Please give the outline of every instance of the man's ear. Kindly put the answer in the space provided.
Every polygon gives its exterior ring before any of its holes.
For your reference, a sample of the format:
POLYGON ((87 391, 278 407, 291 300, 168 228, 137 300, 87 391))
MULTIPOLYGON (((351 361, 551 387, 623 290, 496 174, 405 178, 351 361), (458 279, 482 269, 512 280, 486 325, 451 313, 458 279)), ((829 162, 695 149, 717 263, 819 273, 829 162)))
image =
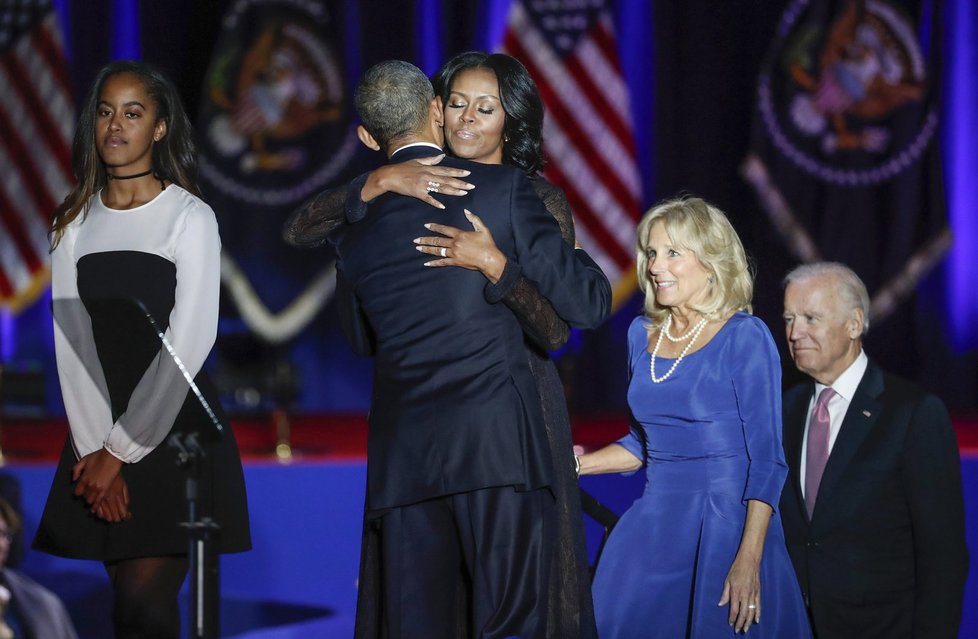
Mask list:
POLYGON ((440 96, 436 96, 431 102, 429 109, 429 116, 433 123, 437 125, 440 128, 444 126, 444 114, 442 101, 440 96))
POLYGON ((375 151, 380 151, 381 147, 370 133, 361 125, 357 125, 357 134, 360 141, 368 148, 375 151))
POLYGON ((864 316, 862 308, 855 308, 852 312, 847 324, 847 329, 849 338, 854 340, 859 338, 862 336, 864 323, 864 316))

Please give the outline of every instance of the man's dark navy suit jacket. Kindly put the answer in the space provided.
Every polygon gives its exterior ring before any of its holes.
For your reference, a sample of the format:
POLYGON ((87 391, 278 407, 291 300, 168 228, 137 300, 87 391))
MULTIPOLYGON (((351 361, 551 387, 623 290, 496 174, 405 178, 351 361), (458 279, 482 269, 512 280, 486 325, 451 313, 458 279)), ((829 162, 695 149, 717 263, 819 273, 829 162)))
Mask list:
MULTIPOLYGON (((441 198, 447 209, 439 210, 414 198, 387 193, 371 203, 363 220, 342 226, 330 236, 338 252, 338 295, 345 332, 359 352, 372 352, 376 359, 368 438, 368 510, 374 511, 482 488, 511 485, 522 491, 550 485, 552 466, 538 395, 530 370, 521 327, 505 304, 486 301, 486 278, 479 272, 456 267, 424 267, 423 262, 437 258, 417 251, 412 239, 431 234, 423 225, 431 221, 471 230, 462 208, 475 212, 489 228, 500 251, 516 262, 564 320, 582 329, 598 326, 610 314, 611 288, 606 276, 584 252, 565 245, 557 223, 540 201, 525 174, 512 166, 479 164, 446 157, 442 164, 468 169, 475 189, 465 196, 441 198)), ((432 146, 411 146, 394 153, 392 163, 440 153, 432 146)))

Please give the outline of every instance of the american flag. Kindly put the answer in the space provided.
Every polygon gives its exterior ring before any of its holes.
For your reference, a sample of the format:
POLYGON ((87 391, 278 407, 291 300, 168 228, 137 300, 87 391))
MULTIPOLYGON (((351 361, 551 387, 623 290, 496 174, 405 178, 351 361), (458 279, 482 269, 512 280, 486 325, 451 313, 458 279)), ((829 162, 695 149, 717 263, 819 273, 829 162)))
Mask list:
POLYGON ((572 1, 566 0, 518 0, 511 6, 502 49, 524 63, 538 85, 547 110, 544 127, 545 177, 563 189, 573 210, 578 240, 602 268, 615 287, 615 302, 621 302, 635 290, 635 227, 640 216, 641 184, 632 129, 629 92, 622 73, 610 11, 611 0, 572 1))
POLYGON ((70 149, 75 117, 60 28, 50 1, 40 0, 0 0, 0 304, 15 311, 29 303, 46 287, 49 275, 47 230, 52 212, 68 193, 73 182, 70 160, 70 149))

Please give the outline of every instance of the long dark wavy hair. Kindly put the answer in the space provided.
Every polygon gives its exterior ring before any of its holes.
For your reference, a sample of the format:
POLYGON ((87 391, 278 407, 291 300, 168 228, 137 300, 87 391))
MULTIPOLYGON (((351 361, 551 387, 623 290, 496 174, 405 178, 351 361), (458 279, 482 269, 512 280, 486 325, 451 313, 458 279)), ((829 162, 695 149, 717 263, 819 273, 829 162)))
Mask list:
POLYGON ((157 121, 166 120, 166 134, 152 147, 152 166, 155 176, 161 180, 167 180, 198 196, 197 181, 197 159, 192 127, 183 107, 180 97, 172 81, 161 72, 143 61, 122 60, 107 64, 100 69, 84 101, 72 145, 72 167, 77 184, 54 212, 50 231, 52 251, 59 242, 66 227, 80 215, 87 215, 90 198, 107 183, 107 173, 97 150, 96 127, 97 108, 103 86, 107 79, 118 74, 132 74, 142 82, 155 107, 157 121))
POLYGON ((543 170, 544 165, 542 132, 544 115, 543 103, 534 80, 521 62, 508 54, 472 51, 459 54, 444 64, 432 80, 435 94, 441 97, 443 104, 448 104, 453 79, 460 72, 471 69, 485 69, 494 73, 499 84, 500 98, 505 114, 503 152, 503 162, 519 167, 529 175, 534 176, 543 170))

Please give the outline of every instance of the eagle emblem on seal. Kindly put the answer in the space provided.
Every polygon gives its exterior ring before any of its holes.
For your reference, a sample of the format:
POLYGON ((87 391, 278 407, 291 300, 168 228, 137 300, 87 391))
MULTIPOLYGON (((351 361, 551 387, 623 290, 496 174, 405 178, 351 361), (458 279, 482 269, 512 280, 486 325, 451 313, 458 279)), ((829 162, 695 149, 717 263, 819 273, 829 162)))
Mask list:
POLYGON ((345 169, 358 148, 344 64, 334 51, 337 25, 326 4, 318 0, 237 0, 225 16, 221 33, 205 77, 198 127, 202 134, 200 166, 202 182, 215 193, 263 207, 289 207, 326 185, 345 169))
MULTIPOLYGON (((211 120, 207 134, 216 149, 227 157, 238 157, 241 172, 300 169, 306 160, 301 145, 289 145, 287 141, 298 139, 320 124, 337 120, 342 114, 342 87, 329 51, 302 24, 267 24, 242 57, 236 73, 226 75, 215 72, 209 85, 209 98, 222 112, 211 120), (270 140, 279 143, 272 147, 270 140)), ((218 64, 219 69, 229 69, 234 52, 228 52, 228 64, 218 64)))
POLYGON ((785 47, 784 68, 797 90, 790 103, 791 121, 801 135, 817 138, 826 154, 849 151, 878 152, 884 150, 891 139, 886 127, 878 125, 902 105, 923 100, 926 80, 924 61, 911 23, 892 6, 879 0, 860 2, 850 0, 832 23, 824 36, 813 29, 801 29, 785 47))

